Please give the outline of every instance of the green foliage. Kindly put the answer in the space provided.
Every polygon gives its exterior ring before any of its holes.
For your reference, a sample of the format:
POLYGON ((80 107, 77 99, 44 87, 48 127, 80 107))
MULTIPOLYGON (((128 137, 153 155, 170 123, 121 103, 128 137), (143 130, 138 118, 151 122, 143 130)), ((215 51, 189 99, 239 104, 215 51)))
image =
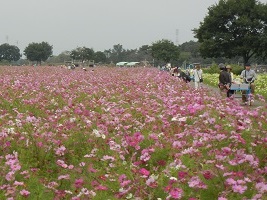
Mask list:
POLYGON ((52 51, 53 47, 46 42, 41 42, 43 43, 31 43, 26 47, 24 51, 24 55, 26 56, 28 60, 32 61, 36 61, 36 62, 41 64, 42 61, 46 61, 52 54, 53 53, 52 51))
POLYGON ((70 56, 70 52, 69 51, 65 51, 61 53, 57 56, 55 56, 48 58, 47 63, 54 63, 52 64, 57 63, 63 63, 67 61, 70 61, 71 60, 70 56))
POLYGON ((191 56, 191 53, 189 52, 181 52, 180 54, 180 58, 179 56, 180 60, 190 60, 191 56))
POLYGON ((244 68, 243 66, 237 65, 231 65, 233 74, 238 75, 242 74, 241 73, 244 68))
POLYGON ((253 56, 266 57, 267 51, 267 39, 266 35, 267 31, 267 4, 262 4, 255 0, 227 0, 229 1, 220 0, 219 3, 214 5, 209 8, 208 14, 200 24, 199 28, 194 30, 195 36, 201 44, 200 47, 200 52, 203 57, 221 57, 232 58, 236 56, 242 56, 245 63, 253 56))
POLYGON ((19 60, 21 56, 19 48, 16 46, 7 44, 7 43, 0 45, 0 61, 3 60, 10 61, 8 62, 15 61, 19 60))
POLYGON ((83 62, 84 61, 93 60, 94 54, 94 50, 90 48, 84 47, 79 47, 75 49, 70 52, 70 57, 75 60, 79 60, 83 62))
POLYGON ((161 60, 167 63, 168 62, 178 60, 179 58, 180 51, 178 46, 177 46, 172 42, 168 40, 164 39, 159 41, 158 41, 152 44, 151 48, 152 50, 152 56, 155 58, 159 60, 161 60))
POLYGON ((125 52, 126 52, 122 45, 120 44, 116 44, 118 45, 114 45, 112 50, 110 50, 110 59, 114 61, 114 63, 116 63, 124 60, 125 58, 125 52))
MULTIPOLYGON (((214 63, 208 68, 203 69, 204 74, 205 73, 212 74, 217 74, 221 71, 220 70, 217 64, 214 63)), ((240 75, 242 71, 244 68, 244 67, 239 65, 233 64, 231 64, 233 74, 238 75, 240 75)))
POLYGON ((203 71, 205 73, 211 74, 215 74, 220 72, 219 68, 217 64, 213 63, 209 68, 204 68, 203 71))
POLYGON ((94 56, 94 60, 97 64, 98 63, 100 62, 105 63, 107 59, 106 56, 103 52, 99 51, 98 51, 96 52, 95 52, 94 56))

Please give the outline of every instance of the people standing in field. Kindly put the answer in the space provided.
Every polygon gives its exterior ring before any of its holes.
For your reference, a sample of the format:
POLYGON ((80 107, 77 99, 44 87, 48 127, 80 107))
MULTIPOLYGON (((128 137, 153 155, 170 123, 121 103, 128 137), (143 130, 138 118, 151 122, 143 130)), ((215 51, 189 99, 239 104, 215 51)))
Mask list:
POLYGON ((195 69, 193 72, 195 87, 195 89, 198 89, 201 85, 201 83, 203 79, 202 75, 203 77, 203 72, 200 66, 201 65, 197 65, 196 64, 195 69))
MULTIPOLYGON (((245 68, 241 73, 240 77, 243 81, 243 83, 248 84, 250 84, 250 89, 252 94, 255 94, 255 84, 254 82, 257 78, 256 72, 255 71, 251 69, 251 65, 248 63, 246 63, 245 66, 245 68)), ((245 104, 247 100, 246 97, 246 91, 243 91, 242 100, 245 104)))

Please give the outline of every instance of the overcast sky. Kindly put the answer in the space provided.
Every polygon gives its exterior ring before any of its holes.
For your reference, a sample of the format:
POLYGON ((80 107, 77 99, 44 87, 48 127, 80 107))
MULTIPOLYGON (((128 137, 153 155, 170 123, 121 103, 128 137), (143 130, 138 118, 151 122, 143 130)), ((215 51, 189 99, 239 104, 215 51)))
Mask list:
MULTIPOLYGON (((167 39, 180 44, 191 40, 195 40, 192 31, 193 28, 197 28, 206 15, 209 7, 219 1, 217 0, 0 0, 1 11, 0 12, 0 44, 7 43, 18 46, 22 52, 27 45, 32 42, 40 42, 44 41, 53 46, 53 54, 56 55, 66 50, 72 50, 78 47, 87 47, 92 48, 96 51, 103 51, 107 49, 112 49, 114 44, 122 44, 124 49, 133 49, 141 47, 143 45, 150 45, 154 42, 163 39, 167 39)), ((265 3, 267 0, 260 0, 265 3)))

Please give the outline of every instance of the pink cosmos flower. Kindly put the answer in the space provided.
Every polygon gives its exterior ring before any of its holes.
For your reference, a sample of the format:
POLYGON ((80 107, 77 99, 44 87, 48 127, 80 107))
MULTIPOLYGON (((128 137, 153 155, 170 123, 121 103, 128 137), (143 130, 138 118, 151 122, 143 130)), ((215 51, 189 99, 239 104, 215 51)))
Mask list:
POLYGON ((65 163, 63 160, 57 160, 56 164, 57 162, 57 166, 58 165, 64 168, 67 168, 69 166, 66 164, 65 163))
POLYGON ((236 183, 236 181, 232 178, 228 178, 227 180, 226 178, 226 182, 225 180, 226 184, 231 185, 235 185, 236 183))
POLYGON ((68 169, 73 169, 74 167, 74 165, 70 165, 69 164, 68 169))
POLYGON ((149 176, 150 172, 144 168, 142 168, 139 170, 140 174, 141 174, 146 177, 149 176))
POLYGON ((20 194, 25 197, 28 197, 30 194, 30 192, 24 189, 20 191, 20 194))
POLYGON ((202 182, 198 176, 195 176, 191 178, 188 183, 189 187, 194 188, 199 188, 206 189, 207 187, 207 185, 206 185, 202 182))
POLYGON ((213 177, 212 173, 208 170, 206 171, 204 171, 203 174, 204 178, 208 180, 213 178, 213 177))
POLYGON ((15 181, 13 185, 18 186, 23 186, 24 184, 24 182, 21 182, 15 181))
POLYGON ((228 200, 226 198, 222 197, 218 197, 218 200, 228 200))
POLYGON ((181 199, 181 198, 183 194, 183 190, 179 188, 173 188, 172 190, 171 188, 170 195, 173 199, 181 199))
POLYGON ((66 149, 63 145, 58 148, 54 150, 57 152, 54 154, 61 156, 63 156, 65 153, 66 149))
POLYGON ((187 172, 181 171, 179 172, 178 173, 178 178, 181 179, 185 178, 188 174, 187 172))
POLYGON ((121 182, 120 185, 122 187, 124 187, 130 184, 131 182, 131 180, 125 180, 121 182))
POLYGON ((144 140, 144 136, 140 134, 142 133, 138 132, 135 132, 133 136, 126 136, 126 138, 125 138, 127 143, 128 143, 129 146, 135 147, 136 150, 139 150, 140 148, 139 143, 144 140))
POLYGON ((247 190, 247 186, 243 185, 233 185, 232 188, 234 192, 242 194, 247 190))
POLYGON ((257 194, 253 196, 252 200, 262 200, 262 194, 257 194))
POLYGON ((83 184, 84 186, 84 181, 81 177, 80 179, 76 179, 74 184, 76 188, 82 188, 83 184))
POLYGON ((123 174, 119 176, 119 180, 121 188, 122 187, 124 187, 130 184, 131 182, 131 180, 127 180, 127 178, 125 174, 123 174))
POLYGON ((109 189, 107 187, 102 185, 99 185, 94 188, 97 190, 101 190, 104 191, 109 189))
POLYGON ((208 118, 207 120, 210 124, 214 124, 216 120, 215 118, 208 118))
POLYGON ((267 192, 267 183, 259 182, 261 183, 257 183, 256 185, 256 189, 258 190, 258 192, 262 194, 267 192))
POLYGON ((16 174, 12 171, 10 172, 8 172, 5 177, 7 181, 11 181, 15 179, 14 174, 16 174))
POLYGON ((95 173, 99 171, 95 169, 94 169, 92 164, 90 164, 88 168, 88 171, 92 173, 95 173))
POLYGON ((70 175, 68 174, 64 175, 60 175, 58 178, 58 180, 63 180, 61 179, 69 180, 70 179, 70 175))
POLYGON ((149 160, 151 156, 150 155, 148 150, 147 149, 143 149, 145 150, 142 150, 142 155, 140 156, 140 160, 144 161, 145 162, 149 160))

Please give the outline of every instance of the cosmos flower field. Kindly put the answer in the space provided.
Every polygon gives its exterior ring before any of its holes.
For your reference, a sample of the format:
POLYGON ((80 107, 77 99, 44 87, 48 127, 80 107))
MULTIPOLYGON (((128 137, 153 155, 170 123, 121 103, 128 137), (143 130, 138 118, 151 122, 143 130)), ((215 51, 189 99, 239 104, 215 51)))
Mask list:
POLYGON ((55 200, 66 199, 77 200, 100 199, 126 199, 141 200, 145 199, 158 200, 162 199, 211 200, 251 200, 267 199, 267 131, 266 106, 252 107, 241 106, 235 99, 227 99, 207 89, 195 90, 192 86, 181 81, 165 72, 152 68, 116 68, 100 67, 84 71, 80 69, 69 70, 58 67, 0 67, 0 199, 14 200, 19 199, 50 199, 55 200))

